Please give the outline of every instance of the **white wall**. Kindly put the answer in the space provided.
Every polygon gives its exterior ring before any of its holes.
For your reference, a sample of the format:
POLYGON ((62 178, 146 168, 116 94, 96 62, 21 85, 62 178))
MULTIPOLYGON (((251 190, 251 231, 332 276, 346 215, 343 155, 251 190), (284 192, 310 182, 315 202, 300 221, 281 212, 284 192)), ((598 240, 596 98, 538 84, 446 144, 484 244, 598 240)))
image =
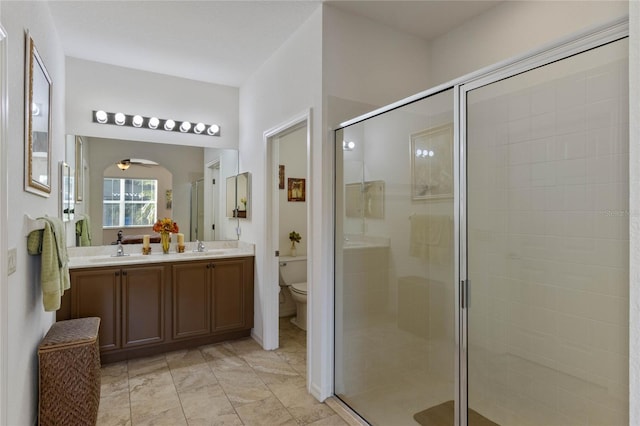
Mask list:
POLYGON ((429 62, 430 88, 476 70, 525 53, 572 34, 626 15, 628 11, 628 2, 624 1, 506 1, 430 42, 429 62))
POLYGON ((66 93, 67 109, 66 131, 71 134, 108 138, 206 147, 235 148, 238 143, 238 88, 212 84, 114 66, 73 58, 67 58, 67 89, 66 93), (201 121, 208 124, 219 124, 221 128, 221 136, 217 137, 106 125, 92 123, 91 112, 97 109, 113 112, 120 111, 129 114, 136 114, 196 122, 201 121))
MULTIPOLYGON (((91 166, 89 173, 85 178, 93 196, 90 204, 89 215, 91 219, 92 245, 110 244, 111 241, 102 241, 102 188, 105 169, 123 158, 140 158, 154 161, 166 168, 172 175, 173 203, 170 212, 171 216, 188 238, 190 218, 190 198, 191 182, 203 177, 203 149, 198 147, 180 147, 164 144, 153 144, 142 142, 135 142, 123 140, 96 138, 84 138, 89 148, 89 155, 88 159, 91 166), (179 148, 179 157, 175 154, 179 148)), ((158 203, 164 203, 164 192, 158 194, 158 203)))
POLYGON ((307 174, 306 126, 287 134, 277 139, 279 146, 279 164, 285 166, 285 188, 279 191, 280 202, 279 207, 279 252, 284 256, 289 255, 291 243, 289 239, 289 233, 294 230, 301 235, 301 241, 296 246, 297 255, 306 255, 309 235, 307 228, 307 201, 302 202, 296 201, 288 201, 288 178, 306 178, 307 174))
POLYGON ((323 78, 329 124, 334 127, 339 123, 429 88, 429 50, 427 41, 380 24, 368 19, 325 5, 324 9, 323 42, 323 78))
MULTIPOLYGON (((264 132, 274 128, 311 109, 311 155, 312 166, 307 184, 308 205, 312 218, 309 225, 313 232, 307 237, 311 245, 306 248, 312 260, 310 267, 310 295, 320 294, 332 285, 332 277, 326 271, 331 262, 326 256, 325 247, 332 243, 331 233, 323 223, 324 218, 331 215, 323 193, 330 184, 330 169, 322 168, 325 151, 322 114, 322 11, 320 7, 280 48, 275 54, 254 73, 240 89, 240 172, 248 171, 252 173, 252 210, 251 219, 241 221, 242 233, 241 240, 256 243, 255 306, 254 336, 260 341, 264 338, 265 315, 272 315, 277 328, 278 305, 277 296, 279 288, 277 278, 271 282, 272 271, 277 273, 277 262, 266 246, 266 235, 267 225, 265 211, 267 191, 266 182, 266 147, 263 141, 264 132), (269 306, 270 312, 264 311, 269 306)), ((328 323, 326 315, 319 316, 314 305, 322 302, 320 297, 310 296, 316 298, 309 310, 313 319, 312 330, 308 335, 309 372, 312 390, 316 396, 325 398, 331 391, 326 372, 321 369, 329 363, 317 358, 321 351, 329 342, 317 340, 327 335, 328 323)))
MULTIPOLYGON (((54 320, 54 313, 44 313, 39 278, 39 257, 27 255, 24 225, 24 214, 58 216, 58 163, 64 159, 65 141, 65 65, 63 51, 56 33, 47 3, 26 1, 22 2, 2 2, 2 20, 9 37, 9 125, 7 130, 8 142, 8 185, 10 189, 8 223, 0 226, 7 226, 8 246, 17 248, 17 272, 8 277, 8 390, 7 424, 22 425, 34 424, 37 412, 37 345, 54 320), (52 106, 51 175, 52 192, 49 198, 40 197, 23 191, 24 109, 24 64, 25 38, 24 33, 28 28, 53 82, 52 106)), ((6 261, 6 255, 2 252, 2 262, 6 261)))

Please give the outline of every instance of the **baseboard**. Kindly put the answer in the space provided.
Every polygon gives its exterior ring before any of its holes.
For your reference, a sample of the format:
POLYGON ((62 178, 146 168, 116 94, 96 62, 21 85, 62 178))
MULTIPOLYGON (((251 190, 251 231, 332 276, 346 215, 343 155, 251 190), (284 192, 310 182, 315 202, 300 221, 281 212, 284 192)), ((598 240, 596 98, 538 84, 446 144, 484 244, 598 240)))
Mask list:
POLYGON ((309 389, 308 389, 310 394, 315 397, 318 401, 323 402, 324 399, 320 387, 318 386, 314 383, 310 383, 309 389))

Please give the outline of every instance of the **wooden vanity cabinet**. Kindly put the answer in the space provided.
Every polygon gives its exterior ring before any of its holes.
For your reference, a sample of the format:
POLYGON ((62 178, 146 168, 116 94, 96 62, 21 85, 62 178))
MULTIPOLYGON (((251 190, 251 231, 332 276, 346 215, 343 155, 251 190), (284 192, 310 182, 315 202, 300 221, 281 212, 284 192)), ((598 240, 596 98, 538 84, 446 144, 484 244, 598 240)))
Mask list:
POLYGON ((61 309, 56 317, 58 320, 96 316, 101 318, 99 338, 101 352, 164 341, 165 277, 165 265, 158 266, 132 266, 124 268, 113 267, 84 269, 71 271, 71 289, 65 293, 61 306, 69 305, 68 309, 61 309))
POLYGON ((172 265, 173 305, 173 338, 176 339, 250 329, 253 325, 253 262, 251 258, 232 258, 180 263, 172 265))
POLYGON ((254 261, 253 257, 178 262, 120 267, 101 267, 70 270, 72 288, 66 291, 56 314, 58 320, 96 316, 101 318, 99 333, 99 343, 103 362, 109 362, 242 337, 248 336, 253 325, 254 283, 254 261))
POLYGON ((101 352, 118 349, 121 347, 121 336, 120 268, 91 268, 71 272, 71 289, 64 294, 69 294, 70 302, 70 317, 65 319, 71 319, 89 317, 101 317, 98 338, 101 352))
POLYGON ((177 339, 208 335, 211 331, 210 320, 210 268, 211 262, 185 262, 172 265, 172 292, 173 300, 172 304, 173 326, 173 338, 177 339))

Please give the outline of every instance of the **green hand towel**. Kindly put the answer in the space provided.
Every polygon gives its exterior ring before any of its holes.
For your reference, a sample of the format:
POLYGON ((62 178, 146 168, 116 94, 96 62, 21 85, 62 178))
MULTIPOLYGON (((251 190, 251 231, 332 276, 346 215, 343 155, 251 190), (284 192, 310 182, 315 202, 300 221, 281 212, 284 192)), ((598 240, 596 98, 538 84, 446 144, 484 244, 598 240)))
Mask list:
POLYGON ((56 218, 44 217, 46 218, 38 218, 44 220, 44 229, 31 232, 28 237, 27 245, 28 253, 33 255, 41 254, 41 285, 43 293, 43 304, 46 311, 54 311, 60 309, 60 299, 65 290, 70 288, 70 281, 68 267, 68 255, 66 249, 66 240, 63 222, 56 218))
POLYGON ((77 221, 76 224, 76 234, 78 241, 78 246, 90 246, 91 244, 90 224, 88 216, 85 216, 84 218, 77 221))

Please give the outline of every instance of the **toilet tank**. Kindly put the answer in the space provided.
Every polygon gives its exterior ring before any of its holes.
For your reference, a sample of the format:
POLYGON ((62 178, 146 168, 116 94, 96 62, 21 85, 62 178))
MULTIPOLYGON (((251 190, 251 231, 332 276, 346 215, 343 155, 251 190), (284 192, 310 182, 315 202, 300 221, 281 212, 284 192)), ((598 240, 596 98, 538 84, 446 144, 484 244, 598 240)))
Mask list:
POLYGON ((280 285, 290 285, 294 283, 305 282, 307 281, 307 260, 306 256, 297 256, 295 257, 281 257, 279 260, 279 273, 280 285))

